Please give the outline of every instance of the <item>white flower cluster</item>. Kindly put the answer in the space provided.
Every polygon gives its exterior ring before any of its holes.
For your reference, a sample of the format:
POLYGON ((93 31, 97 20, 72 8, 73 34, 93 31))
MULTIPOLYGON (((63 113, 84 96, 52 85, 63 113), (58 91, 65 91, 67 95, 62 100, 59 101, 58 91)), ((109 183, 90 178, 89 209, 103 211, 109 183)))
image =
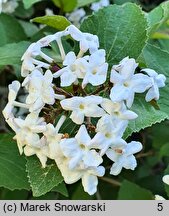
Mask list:
POLYGON ((18 4, 17 0, 0 0, 0 14, 1 12, 6 13, 13 13, 17 7, 18 5, 18 4))
POLYGON ((134 59, 127 57, 121 61, 119 65, 114 65, 109 76, 105 50, 99 48, 99 41, 97 36, 87 33, 83 33, 74 26, 72 24, 63 31, 53 35, 49 35, 30 45, 22 58, 22 64, 21 75, 25 78, 21 86, 26 89, 28 94, 24 103, 18 102, 17 97, 21 85, 18 81, 14 81, 9 86, 9 90, 8 103, 3 111, 6 121, 16 134, 14 138, 17 142, 20 154, 24 153, 27 156, 36 155, 44 168, 47 162, 47 158, 53 159, 56 163, 62 174, 66 183, 71 184, 81 179, 85 191, 92 195, 97 191, 98 177, 104 176, 105 170, 102 164, 103 160, 103 156, 107 156, 113 163, 110 172, 113 175, 117 175, 121 172, 122 168, 134 170, 137 164, 134 155, 142 149, 141 143, 134 141, 128 143, 123 139, 123 135, 128 125, 129 121, 137 118, 137 114, 129 109, 133 103, 135 93, 142 93, 147 90, 146 101, 159 98, 159 88, 165 86, 165 76, 157 73, 150 69, 141 70, 145 73, 135 73, 135 70, 138 65, 134 59), (69 137, 70 129, 65 133, 62 132, 62 126, 66 118, 70 118, 79 128, 75 137, 69 137), (67 36, 79 44, 79 52, 75 51, 65 52, 64 42, 67 36), (46 52, 54 43, 56 43, 60 52, 61 62, 57 62, 46 52), (28 110, 28 115, 23 118, 15 117, 13 110, 17 107, 21 107, 28 110), (61 113, 60 120, 57 119, 61 113), (107 97, 103 96, 107 93, 107 97))

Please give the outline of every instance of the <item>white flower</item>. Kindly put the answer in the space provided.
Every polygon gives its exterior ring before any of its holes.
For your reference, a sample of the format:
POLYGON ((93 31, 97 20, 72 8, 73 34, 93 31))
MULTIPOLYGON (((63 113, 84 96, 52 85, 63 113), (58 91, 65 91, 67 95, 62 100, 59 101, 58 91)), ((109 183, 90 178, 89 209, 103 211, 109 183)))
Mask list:
POLYGON ((1 12, 5 13, 9 13, 9 14, 14 12, 18 5, 18 2, 15 0, 1 0, 0 3, 0 14, 1 12))
POLYGON ((93 3, 92 3, 90 8, 94 11, 98 11, 100 9, 109 5, 110 4, 109 0, 100 0, 99 2, 93 3))
POLYGON ((100 49, 90 55, 88 60, 89 62, 89 70, 86 70, 86 74, 85 75, 82 84, 83 89, 87 84, 88 83, 92 84, 93 86, 97 86, 103 84, 106 80, 107 77, 108 63, 105 63, 105 55, 106 55, 105 51, 106 50, 100 49))
POLYGON ((92 151, 90 144, 91 139, 89 135, 85 126, 86 125, 81 125, 78 132, 74 138, 65 139, 61 140, 60 145, 64 155, 69 158, 70 158, 69 164, 69 168, 72 169, 76 168, 80 163, 81 162, 83 162, 84 166, 88 167, 91 166, 97 166, 101 164, 103 160, 102 159, 100 156, 94 149, 92 151))
POLYGON ((82 163, 77 169, 71 170, 70 170, 68 165, 69 161, 69 159, 62 155, 62 151, 58 149, 58 158, 56 159, 56 163, 61 172, 63 177, 66 184, 72 184, 76 182, 81 179, 82 179, 82 184, 84 188, 84 191, 91 195, 92 195, 97 192, 98 178, 97 179, 98 175, 100 177, 104 175, 105 173, 105 168, 102 166, 94 167, 94 166, 86 168, 85 168, 82 163))
POLYGON ((78 78, 84 78, 85 73, 88 68, 88 63, 85 58, 79 58, 77 59, 75 54, 74 52, 70 52, 65 56, 65 60, 63 61, 63 65, 65 66, 67 67, 65 67, 53 74, 54 78, 60 77, 61 79, 61 85, 62 87, 69 86, 74 83, 77 84, 78 82, 78 78))
POLYGON ((74 25, 77 27, 81 26, 80 25, 80 23, 86 14, 85 10, 82 8, 78 9, 76 9, 72 12, 71 13, 67 13, 66 15, 69 21, 71 21, 73 24, 74 25))
POLYGON ((111 90, 110 97, 113 102, 120 102, 124 100, 126 101, 126 105, 130 108, 133 104, 134 98, 135 93, 142 93, 146 90, 151 86, 151 82, 148 76, 140 73, 136 74, 134 74, 135 70, 138 65, 135 61, 134 59, 126 57, 120 63, 120 64, 113 67, 111 72, 111 76, 110 80, 114 85, 111 90))
POLYGON ((89 33, 84 33, 79 30, 79 29, 72 25, 71 25, 66 29, 68 30, 70 34, 73 39, 80 42, 80 50, 85 53, 89 48, 90 53, 92 53, 96 51, 97 51, 97 50, 99 46, 99 41, 97 36, 89 33))
POLYGON ((159 195, 155 195, 155 200, 165 200, 165 198, 159 195))
POLYGON ((15 140, 17 140, 17 142, 20 154, 22 154, 23 150, 23 146, 28 145, 34 147, 38 147, 41 145, 40 142, 40 138, 38 134, 39 133, 43 133, 46 129, 46 123, 45 123, 43 118, 39 118, 37 113, 30 113, 25 119, 25 120, 18 118, 14 118, 13 121, 14 123, 17 127, 16 134, 14 137, 15 140))
POLYGON ((98 106, 102 101, 102 97, 91 95, 93 96, 80 97, 76 96, 71 98, 62 100, 60 103, 63 109, 72 111, 72 112, 70 116, 71 120, 77 124, 82 124, 84 121, 84 117, 100 117, 105 114, 104 110, 98 106))
POLYGON ((97 132, 93 139, 92 138, 91 144, 93 147, 101 150, 101 155, 104 155, 108 148, 114 143, 121 142, 124 131, 125 131, 128 124, 128 121, 123 121, 116 119, 115 119, 111 116, 107 114, 105 114, 98 122, 97 124, 96 131, 97 132))
POLYGON ((19 90, 20 88, 20 83, 17 81, 13 81, 12 84, 10 84, 8 88, 9 88, 8 101, 8 102, 3 111, 3 114, 6 120, 10 118, 14 117, 13 113, 12 113, 14 106, 25 108, 29 108, 30 107, 26 105, 26 104, 15 101, 19 90))
MULTIPOLYGON (((21 59, 23 61, 22 64, 21 71, 21 75, 24 77, 28 76, 28 74, 37 68, 42 68, 49 69, 50 65, 50 64, 47 63, 36 59, 37 56, 41 56, 44 59, 50 63, 54 62, 53 61, 53 59, 48 56, 41 51, 42 44, 42 40, 41 38, 40 42, 32 43, 28 48, 24 54, 21 59)), ((43 37, 43 41, 44 39, 46 42, 46 38, 49 38, 49 36, 46 36, 45 39, 43 37)))
POLYGON ((35 69, 35 65, 34 65, 36 60, 33 58, 38 55, 39 55, 40 51, 40 45, 36 43, 32 43, 28 48, 24 54, 23 55, 21 59, 23 61, 21 69, 21 74, 24 78, 25 77, 29 74, 29 72, 34 70, 35 69))
POLYGON ((169 185, 169 175, 165 175, 165 177, 164 175, 162 179, 165 184, 169 185))
POLYGON ((12 111, 14 107, 14 105, 13 104, 16 99, 18 92, 20 88, 20 83, 17 81, 13 81, 12 84, 11 84, 8 86, 9 90, 8 98, 8 102, 6 106, 3 111, 3 116, 4 114, 5 119, 7 119, 11 117, 13 117, 12 111))
POLYGON ((141 151, 142 147, 142 143, 133 141, 127 144, 124 140, 122 142, 122 139, 120 143, 113 144, 110 149, 108 149, 106 153, 107 157, 113 161, 114 161, 114 163, 111 168, 110 173, 110 174, 114 175, 118 175, 121 172, 122 168, 134 170, 136 168, 137 164, 136 160, 133 154, 137 153, 137 152, 141 151))
POLYGON ((42 138, 39 142, 39 145, 37 147, 33 146, 28 146, 28 145, 24 147, 24 153, 27 157, 28 156, 36 155, 39 159, 41 163, 43 168, 47 167, 46 166, 46 164, 49 152, 48 145, 47 146, 43 140, 42 138))
POLYGON ((63 135, 62 133, 59 133, 59 130, 64 122, 66 118, 65 116, 61 116, 56 126, 54 127, 51 123, 47 124, 46 129, 46 131, 42 134, 44 134, 44 138, 48 144, 49 148, 49 152, 48 157, 52 159, 58 158, 57 157, 57 152, 58 146, 60 142, 63 135))
POLYGON ((83 176, 82 174, 81 180, 82 178, 82 184, 85 192, 86 192, 90 195, 92 195, 96 193, 97 189, 98 182, 98 178, 96 177, 102 177, 105 173, 105 168, 103 166, 100 166, 96 167, 92 167, 85 170, 82 170, 83 176))
POLYGON ((42 109, 45 104, 48 104, 53 105, 55 102, 55 98, 59 99, 63 99, 66 98, 62 95, 56 95, 53 89, 53 83, 52 85, 53 77, 53 76, 50 70, 47 70, 45 74, 43 76, 42 74, 39 70, 35 70, 27 77, 26 77, 22 85, 25 86, 29 93, 26 99, 26 105, 27 103, 30 107, 30 112, 34 111, 38 111, 42 109))
POLYGON ((130 110, 127 110, 126 106, 125 106, 124 102, 112 102, 111 100, 104 98, 102 104, 101 102, 101 106, 107 113, 116 118, 118 118, 122 120, 129 120, 137 118, 139 116, 136 113, 130 110))
POLYGON ((97 51, 97 50, 99 46, 99 40, 97 35, 89 34, 91 33, 83 33, 83 37, 80 41, 80 49, 84 52, 86 52, 89 48, 89 50, 91 54, 96 51, 97 51))
MULTIPOLYGON (((56 152, 55 161, 58 167, 61 172, 64 179, 65 183, 70 184, 72 184, 76 182, 81 179, 82 179, 82 183, 85 191, 91 195, 92 195, 97 191, 97 187, 98 181, 97 176, 101 177, 102 176, 105 174, 105 169, 103 166, 99 166, 95 167, 96 166, 87 167, 81 162, 79 166, 73 170, 69 169, 69 166, 70 158, 65 156, 61 148, 61 144, 56 144, 56 152)), ((80 139, 82 138, 84 137, 80 137, 80 139)), ((86 142, 86 140, 83 141, 86 142)), ((90 161, 91 160, 87 161, 90 162, 90 161)))
POLYGON ((151 80, 152 84, 146 95, 145 101, 146 100, 148 102, 154 99, 157 100, 158 100, 160 95, 159 94, 159 88, 164 87, 165 85, 166 78, 163 74, 159 74, 154 71, 154 70, 147 68, 145 69, 142 70, 142 71, 147 73, 151 80))
POLYGON ((45 15, 49 16, 53 16, 54 14, 53 10, 49 9, 51 8, 46 8, 45 11, 45 15))

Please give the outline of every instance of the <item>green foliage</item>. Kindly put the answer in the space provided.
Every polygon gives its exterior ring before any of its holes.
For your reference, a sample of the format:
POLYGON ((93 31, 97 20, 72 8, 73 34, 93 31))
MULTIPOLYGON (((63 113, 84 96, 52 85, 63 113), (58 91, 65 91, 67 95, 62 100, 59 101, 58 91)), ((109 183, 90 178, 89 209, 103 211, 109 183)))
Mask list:
POLYGON ((52 189, 53 192, 57 192, 61 194, 66 197, 68 197, 69 196, 66 186, 64 182, 61 182, 59 185, 52 189))
POLYGON ((15 10, 13 14, 15 16, 21 18, 28 18, 32 16, 34 12, 34 8, 32 7, 26 9, 24 6, 23 2, 21 1, 19 1, 18 4, 19 4, 17 8, 15 10))
POLYGON ((132 134, 134 132, 138 132, 142 129, 149 127, 156 123, 158 123, 168 118, 168 114, 166 113, 160 108, 160 110, 155 109, 150 103, 145 102, 145 99, 142 97, 136 97, 134 103, 132 107, 132 110, 138 114, 138 118, 129 122, 129 125, 125 133, 124 137, 126 138, 132 134), (144 116, 143 114, 144 112, 144 116))
POLYGON ((155 124, 151 129, 152 130, 150 130, 153 135, 152 138, 152 142, 153 148, 159 150, 157 151, 161 151, 164 145, 168 143, 169 139, 168 141, 168 131, 169 123, 168 121, 164 121, 159 124, 155 124))
POLYGON ((12 191, 5 188, 1 188, 0 191, 0 200, 25 200, 29 197, 28 196, 29 191, 25 190, 16 190, 12 191))
POLYGON ((13 136, 6 134, 1 134, 0 137, 0 187, 4 187, 10 189, 10 190, 21 189, 25 189, 29 190, 30 188, 28 181, 28 180, 25 169, 26 167, 26 161, 24 157, 20 155, 19 154, 16 143, 16 142, 11 140, 13 136))
POLYGON ((37 17, 31 20, 34 22, 35 22, 48 25, 49 26, 50 26, 59 30, 65 30, 65 28, 71 24, 64 16, 55 15, 53 16, 49 16, 37 17))
POLYGON ((79 126, 73 122, 70 118, 67 118, 61 128, 60 131, 62 131, 62 133, 68 133, 70 137, 75 135, 77 132, 79 128, 79 126))
POLYGON ((75 9, 77 5, 77 0, 70 0, 72 1, 68 0, 52 0, 56 6, 60 8, 61 10, 61 11, 65 12, 69 12, 73 11, 74 7, 75 9))
POLYGON ((23 54, 29 45, 31 43, 24 41, 20 41, 22 42, 7 44, 1 47, 0 48, 0 66, 9 65, 16 65, 16 64, 20 65, 21 63, 21 58, 23 54))
POLYGON ((169 68, 168 66, 169 52, 164 51, 157 47, 149 44, 147 44, 143 51, 143 56, 145 60, 146 65, 151 68, 155 70, 159 73, 160 73, 164 74, 167 78, 166 82, 166 86, 160 90, 160 99, 158 103, 160 107, 160 110, 166 113, 169 119, 168 107, 169 109, 168 103, 169 85, 168 86, 169 80, 169 68))
POLYGON ((77 6, 79 7, 83 7, 90 4, 94 2, 97 2, 99 0, 78 0, 77 6))
POLYGON ((113 0, 114 3, 117 4, 121 5, 122 4, 129 2, 134 3, 138 3, 138 0, 113 0))
MULTIPOLYGON (((62 177, 60 172, 55 163, 52 163, 46 166, 46 168, 42 168, 41 164, 37 158, 35 157, 28 157, 27 160, 26 169, 28 173, 28 176, 31 187, 33 192, 33 196, 37 197, 45 194, 55 187, 57 186, 63 181, 63 177, 62 177)), ((64 188, 62 189, 64 190, 64 188)), ((64 193, 64 191, 62 192, 64 193)), ((61 191, 61 188, 60 189, 61 191)))
POLYGON ((149 30, 148 28, 149 34, 151 34, 156 31, 156 30, 160 28, 159 27, 169 19, 169 1, 162 3, 161 5, 157 7, 149 13, 148 12, 147 17, 149 25, 149 30))
POLYGON ((24 5, 25 9, 27 9, 31 7, 32 5, 38 2, 43 1, 41 0, 23 0, 24 5))
MULTIPOLYGON (((169 185, 164 183, 166 192, 168 197, 169 197, 169 185)), ((166 169, 164 174, 167 175, 169 175, 169 164, 168 167, 166 169)))
POLYGON ((121 187, 120 187, 118 199, 121 200, 150 200, 154 199, 154 197, 152 193, 150 191, 140 187, 140 186, 137 185, 133 183, 126 180, 124 180, 121 187))
POLYGON ((98 12, 84 20, 81 26, 81 30, 94 34, 98 35, 100 44, 100 48, 105 48, 107 55, 107 60, 110 65, 119 63, 118 62, 122 59, 127 56, 137 58, 140 54, 142 50, 145 45, 147 38, 147 21, 140 7, 134 4, 128 3, 121 6, 117 5, 113 5, 98 11, 98 12))
POLYGON ((0 36, 1 34, 0 46, 2 46, 9 43, 19 42, 23 40, 26 40, 26 35, 22 27, 19 23, 15 18, 5 14, 0 14, 0 36))
POLYGON ((39 28, 35 25, 32 23, 21 20, 20 19, 20 23, 24 30, 27 36, 27 37, 31 37, 39 31, 39 28))
POLYGON ((167 156, 169 156, 169 143, 168 142, 166 143, 161 147, 160 152, 160 157, 167 156))

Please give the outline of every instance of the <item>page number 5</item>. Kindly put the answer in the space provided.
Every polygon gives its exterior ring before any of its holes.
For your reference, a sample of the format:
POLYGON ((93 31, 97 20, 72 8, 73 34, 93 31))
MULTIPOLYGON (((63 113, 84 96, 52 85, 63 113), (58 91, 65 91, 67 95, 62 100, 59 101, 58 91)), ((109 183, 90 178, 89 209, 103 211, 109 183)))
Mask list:
POLYGON ((162 211, 163 209, 163 203, 158 203, 157 208, 158 211, 162 211))

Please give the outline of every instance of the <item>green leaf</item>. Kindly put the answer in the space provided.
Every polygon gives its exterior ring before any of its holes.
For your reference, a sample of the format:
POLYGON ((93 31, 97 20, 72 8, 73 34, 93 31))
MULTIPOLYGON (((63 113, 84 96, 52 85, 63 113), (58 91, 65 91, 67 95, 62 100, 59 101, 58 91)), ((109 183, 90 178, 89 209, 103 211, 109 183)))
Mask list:
POLYGON ((31 7, 32 5, 38 2, 43 1, 41 0, 23 0, 24 5, 25 9, 27 9, 31 7))
POLYGON ((169 35, 167 33, 163 32, 156 32, 151 35, 151 39, 169 39, 169 35))
POLYGON ((39 29, 35 24, 21 20, 20 19, 20 23, 24 30, 27 36, 27 37, 31 37, 39 31, 39 29))
POLYGON ((55 163, 52 163, 46 166, 46 168, 42 168, 41 164, 37 158, 33 156, 34 157, 28 157, 27 160, 26 169, 28 173, 28 176, 31 187, 33 192, 33 196, 37 197, 45 194, 50 191, 55 187, 60 184, 63 180, 63 178, 60 172, 55 163))
MULTIPOLYGON (((168 197, 169 197, 169 185, 164 183, 165 189, 166 192, 168 197)), ((169 164, 164 173, 164 175, 169 175, 169 164)), ((162 179, 161 180, 162 182, 162 179)))
POLYGON ((138 0, 114 0, 114 2, 113 0, 114 4, 119 4, 120 5, 128 2, 137 3, 138 3, 138 0))
POLYGON ((168 53, 169 49, 169 40, 160 39, 155 42, 157 42, 157 46, 159 46, 162 50, 166 50, 168 53))
POLYGON ((15 10, 13 14, 14 16, 22 19, 29 18, 32 16, 33 16, 34 12, 34 8, 32 7, 31 7, 27 9, 26 10, 22 1, 19 1, 18 4, 19 4, 17 8, 15 10))
POLYGON ((150 191, 139 186, 129 181, 125 180, 124 180, 121 187, 120 188, 119 193, 118 200, 153 200, 153 195, 150 191))
POLYGON ((97 2, 99 0, 78 0, 77 7, 83 7, 90 4, 94 2, 97 2))
POLYGON ((60 9, 64 12, 70 12, 74 10, 76 8, 77 4, 77 0, 52 0, 57 7, 62 8, 60 9))
POLYGON ((34 22, 35 22, 48 25, 49 26, 50 26, 59 30, 65 30, 65 28, 71 24, 64 16, 55 15, 51 16, 47 16, 37 17, 31 20, 34 22))
POLYGON ((168 143, 169 139, 168 141, 168 128, 169 126, 168 121, 164 121, 159 124, 157 124, 152 127, 151 128, 152 138, 152 142, 153 148, 157 149, 158 153, 159 152, 161 148, 162 149, 165 144, 168 143))
POLYGON ((167 156, 169 156, 169 143, 166 143, 161 147, 160 152, 160 157, 167 156))
POLYGON ((75 136, 75 135, 77 132, 79 128, 79 126, 73 122, 70 118, 67 118, 63 124, 60 130, 62 133, 68 133, 70 137, 75 136))
POLYGON ((162 3, 161 5, 157 7, 149 13, 147 15, 148 22, 149 24, 149 28, 148 30, 150 34, 151 34, 156 31, 156 30, 160 28, 159 27, 169 19, 169 1, 162 3))
POLYGON ((134 132, 138 132, 142 129, 149 127, 156 123, 159 123, 164 120, 168 117, 168 114, 164 112, 161 110, 157 110, 149 103, 147 103, 143 97, 136 97, 133 105, 131 109, 135 112, 137 113, 138 117, 137 119, 129 121, 129 125, 126 131, 125 132, 124 138, 126 138, 132 134, 134 132))
POLYGON ((21 41, 23 42, 8 44, 1 47, 0 48, 0 66, 6 65, 10 65, 21 64, 21 58, 23 54, 26 50, 30 43, 25 41, 21 41))
POLYGON ((0 46, 2 46, 8 43, 21 42, 19 41, 26 40, 26 35, 22 27, 19 23, 15 18, 5 14, 0 14, 0 34, 1 38, 0 42, 0 46))
POLYGON ((98 35, 100 44, 100 48, 104 48, 106 50, 107 58, 108 63, 112 65, 112 64, 117 63, 125 57, 128 56, 136 58, 139 56, 144 46, 147 39, 147 21, 144 15, 139 6, 131 3, 128 3, 121 6, 115 5, 110 6, 98 11, 98 12, 84 20, 81 26, 81 31, 87 32, 98 35))
POLYGON ((26 161, 24 157, 20 155, 19 154, 16 142, 14 141, 13 140, 11 135, 7 134, 1 134, 0 139, 0 187, 4 187, 10 189, 10 190, 21 189, 25 189, 29 190, 30 188, 28 181, 27 175, 25 169, 26 171, 26 161))
POLYGON ((27 199, 29 195, 29 191, 25 190, 15 190, 13 191, 3 188, 0 190, 0 200, 25 200, 27 199))
POLYGON ((52 189, 52 191, 57 192, 65 196, 66 197, 70 196, 68 194, 68 192, 66 186, 64 182, 60 183, 59 185, 52 189))

